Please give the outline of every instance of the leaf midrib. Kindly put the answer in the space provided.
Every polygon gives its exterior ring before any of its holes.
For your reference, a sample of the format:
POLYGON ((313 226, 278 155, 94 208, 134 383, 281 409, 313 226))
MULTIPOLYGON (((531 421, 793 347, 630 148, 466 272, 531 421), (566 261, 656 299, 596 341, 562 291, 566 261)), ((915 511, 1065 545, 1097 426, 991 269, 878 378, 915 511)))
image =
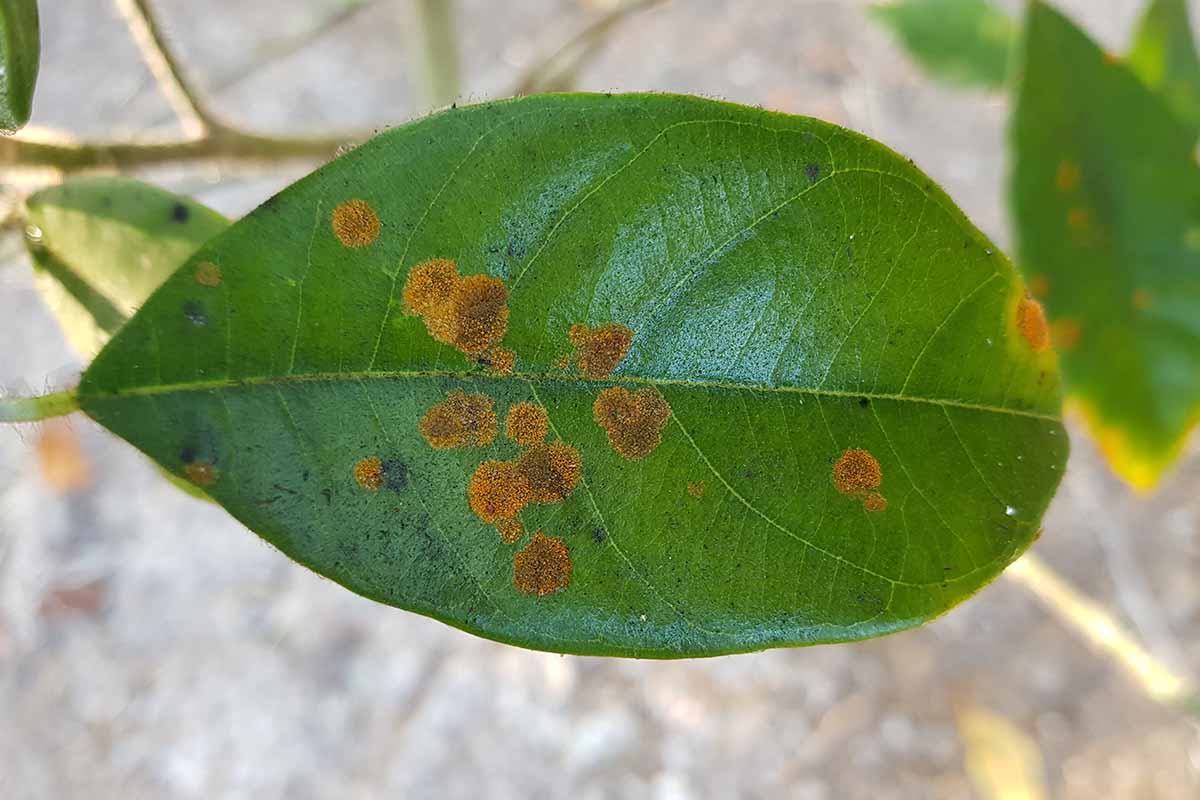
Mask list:
POLYGON ((955 408, 1057 422, 1061 422, 1061 415, 975 403, 947 398, 929 398, 912 395, 789 386, 775 386, 726 382, 618 375, 603 379, 594 379, 579 375, 540 373, 520 373, 500 374, 476 371, 419 370, 332 372, 216 379, 181 383, 137 386, 113 391, 89 391, 85 381, 78 392, 81 399, 116 399, 126 397, 151 396, 261 386, 276 386, 297 383, 408 379, 428 379, 518 381, 537 384, 572 383, 605 385, 624 384, 758 392, 799 394, 817 397, 845 398, 917 403, 946 408, 955 408))

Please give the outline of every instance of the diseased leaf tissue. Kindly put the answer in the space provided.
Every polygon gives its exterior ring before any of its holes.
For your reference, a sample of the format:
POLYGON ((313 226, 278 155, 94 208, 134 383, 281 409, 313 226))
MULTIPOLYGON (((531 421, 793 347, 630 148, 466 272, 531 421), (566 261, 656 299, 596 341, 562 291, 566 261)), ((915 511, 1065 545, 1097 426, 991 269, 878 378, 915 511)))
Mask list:
POLYGON ((502 641, 563 652, 675 657, 864 638, 919 624, 976 592, 1029 544, 1059 477, 1067 445, 1058 417, 1058 376, 1043 316, 1005 259, 917 169, 873 141, 824 123, 689 97, 552 95, 449 111, 384 134, 289 188, 197 252, 119 333, 87 372, 78 394, 86 412, 192 482, 286 554, 360 593, 502 641))

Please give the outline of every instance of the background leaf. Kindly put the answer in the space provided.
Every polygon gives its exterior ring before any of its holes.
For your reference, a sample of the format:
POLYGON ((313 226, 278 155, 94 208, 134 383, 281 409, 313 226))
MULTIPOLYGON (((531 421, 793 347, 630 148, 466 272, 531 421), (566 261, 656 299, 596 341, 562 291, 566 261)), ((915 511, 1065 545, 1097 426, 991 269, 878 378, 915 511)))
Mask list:
POLYGON ((1004 13, 985 0, 901 0, 897 2, 871 7, 870 13, 893 31, 912 57, 934 77, 953 82, 990 88, 1001 88, 1007 80, 1009 54, 1017 32, 1015 23, 1004 13))
POLYGON ((199 250, 110 342, 83 377, 78 400, 87 414, 207 491, 240 520, 293 558, 361 594, 503 641, 562 652, 675 657, 864 638, 915 625, 944 612, 985 584, 1029 544, 1060 475, 1068 445, 1059 421, 1058 372, 1039 317, 1010 265, 926 176, 894 153, 863 137, 818 121, 693 98, 663 95, 548 95, 446 111, 379 136, 282 192, 199 250), (504 515, 533 495, 514 520, 504 515))
POLYGON ((1148 6, 1139 24, 1128 59, 1130 67, 1150 88, 1162 95, 1171 109, 1182 122, 1189 126, 1194 136, 1200 131, 1200 61, 1195 48, 1186 0, 1153 0, 1148 6))
POLYGON ((27 220, 36 232, 26 240, 34 264, 38 289, 57 317, 70 343, 81 355, 90 358, 174 270, 205 241, 229 226, 226 218, 192 200, 131 179, 108 177, 75 179, 33 194, 27 201, 27 220))
POLYGON ((36 0, 0 0, 0 84, 0 130, 11 132, 21 128, 29 119, 32 107, 32 100, 37 77, 40 49, 38 12, 36 0))
POLYGON ((1070 399, 1082 409, 1114 469, 1135 487, 1150 487, 1178 454, 1200 408, 1200 204, 1200 176, 1193 156, 1194 136, 1126 67, 1111 59, 1067 19, 1043 3, 1030 7, 1022 78, 1011 128, 1015 158, 1012 198, 1021 262, 1033 288, 1043 294, 1063 363, 1070 399))

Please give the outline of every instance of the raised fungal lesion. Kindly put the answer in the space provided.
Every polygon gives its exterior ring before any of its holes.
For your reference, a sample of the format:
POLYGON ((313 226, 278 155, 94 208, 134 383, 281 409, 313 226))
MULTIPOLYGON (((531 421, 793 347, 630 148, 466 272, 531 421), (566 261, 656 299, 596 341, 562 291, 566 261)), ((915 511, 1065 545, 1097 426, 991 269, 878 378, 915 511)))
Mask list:
POLYGON ((368 202, 357 198, 344 201, 334 208, 331 217, 331 227, 335 236, 343 246, 353 249, 363 248, 373 243, 379 236, 381 229, 380 219, 368 202))
POLYGON ((841 494, 860 500, 865 510, 872 512, 880 512, 887 509, 888 503, 885 496, 878 491, 883 479, 882 468, 874 455, 864 448, 848 448, 842 452, 834 464, 832 471, 832 481, 835 487, 841 494))
POLYGON ((497 421, 492 398, 484 393, 466 393, 455 389, 445 399, 431 407, 420 420, 419 431, 430 447, 441 450, 487 446, 495 439, 497 431, 497 421))
MULTIPOLYGON (((580 372, 585 376, 592 379, 603 379, 609 377, 624 359, 632 343, 634 332, 626 326, 616 323, 609 323, 593 328, 581 323, 576 323, 568 329, 568 338, 575 349, 574 361, 580 372)), ((568 353, 568 364, 571 357, 568 353)))
POLYGON ((421 317, 428 332, 435 340, 452 346, 467 355, 479 357, 490 353, 492 359, 499 362, 502 372, 505 365, 511 371, 511 363, 506 364, 509 352, 498 347, 507 330, 509 315, 507 288, 499 278, 484 274, 461 276, 456 263, 450 259, 438 258, 417 264, 410 271, 403 289, 403 306, 406 312, 421 317))
POLYGON ((619 385, 601 390, 593 404, 593 418, 605 430, 610 446, 620 455, 631 460, 639 460, 651 454, 662 442, 662 431, 671 415, 670 405, 656 387, 648 386, 633 393, 619 385))
POLYGON ((524 548, 514 555, 513 564, 513 583, 520 591, 527 594, 535 594, 540 597, 559 591, 567 586, 570 581, 573 569, 569 549, 564 541, 557 537, 548 537, 539 530, 524 548))

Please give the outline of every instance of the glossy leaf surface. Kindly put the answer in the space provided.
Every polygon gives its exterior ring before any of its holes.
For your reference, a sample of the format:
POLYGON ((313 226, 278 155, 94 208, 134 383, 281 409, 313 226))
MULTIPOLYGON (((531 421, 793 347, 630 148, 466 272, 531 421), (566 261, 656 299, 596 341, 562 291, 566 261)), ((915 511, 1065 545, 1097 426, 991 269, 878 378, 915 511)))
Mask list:
POLYGON ((1194 160, 1194 133, 1171 114, 1164 101, 1138 80, 1126 66, 1110 58, 1067 19, 1043 3, 1030 6, 1021 85, 1018 92, 1012 132, 1015 160, 1012 193, 1020 260, 1033 288, 1044 296, 1071 399, 1084 411, 1114 469, 1136 487, 1150 487, 1178 454, 1200 411, 1200 173, 1194 160))
POLYGON ((1200 63, 1193 38, 1186 0, 1152 0, 1140 21, 1128 59, 1131 69, 1151 88, 1161 94, 1177 117, 1195 133, 1200 131, 1200 63))
POLYGON ((27 200, 27 220, 34 234, 26 238, 41 294, 55 314, 74 349, 88 358, 95 354, 165 279, 173 273, 198 246, 230 225, 225 218, 197 202, 138 181, 122 178, 79 178, 36 193, 27 200))
POLYGON ((83 377, 78 397, 83 410, 178 474, 192 478, 246 525, 293 558, 357 592, 502 641, 561 652, 677 657, 866 638, 922 623, 942 613, 987 583, 1031 542, 1066 459, 1055 358, 1029 321, 1022 287, 1011 266, 924 174, 885 147, 827 123, 694 98, 663 95, 545 95, 447 111, 387 132, 288 188, 200 249, 112 340, 83 377), (492 291, 503 282, 508 325, 488 327, 501 310, 483 301, 461 317, 436 318, 468 288, 492 291), (479 498, 518 472, 535 501, 493 526, 482 518, 517 495, 479 498), (465 355, 464 334, 499 333, 515 357, 465 355), (438 272, 446 289, 416 292, 416 282, 438 272), (550 452, 536 470, 524 464, 532 452, 550 452))
POLYGON ((30 117, 40 55, 40 39, 37 0, 0 0, 0 131, 14 131, 22 127, 30 117))
POLYGON ((902 0, 894 3, 872 6, 871 14, 893 31, 912 57, 934 77, 958 83, 999 89, 1007 81, 1009 53, 1017 32, 1015 23, 1003 12, 986 0, 902 0))

